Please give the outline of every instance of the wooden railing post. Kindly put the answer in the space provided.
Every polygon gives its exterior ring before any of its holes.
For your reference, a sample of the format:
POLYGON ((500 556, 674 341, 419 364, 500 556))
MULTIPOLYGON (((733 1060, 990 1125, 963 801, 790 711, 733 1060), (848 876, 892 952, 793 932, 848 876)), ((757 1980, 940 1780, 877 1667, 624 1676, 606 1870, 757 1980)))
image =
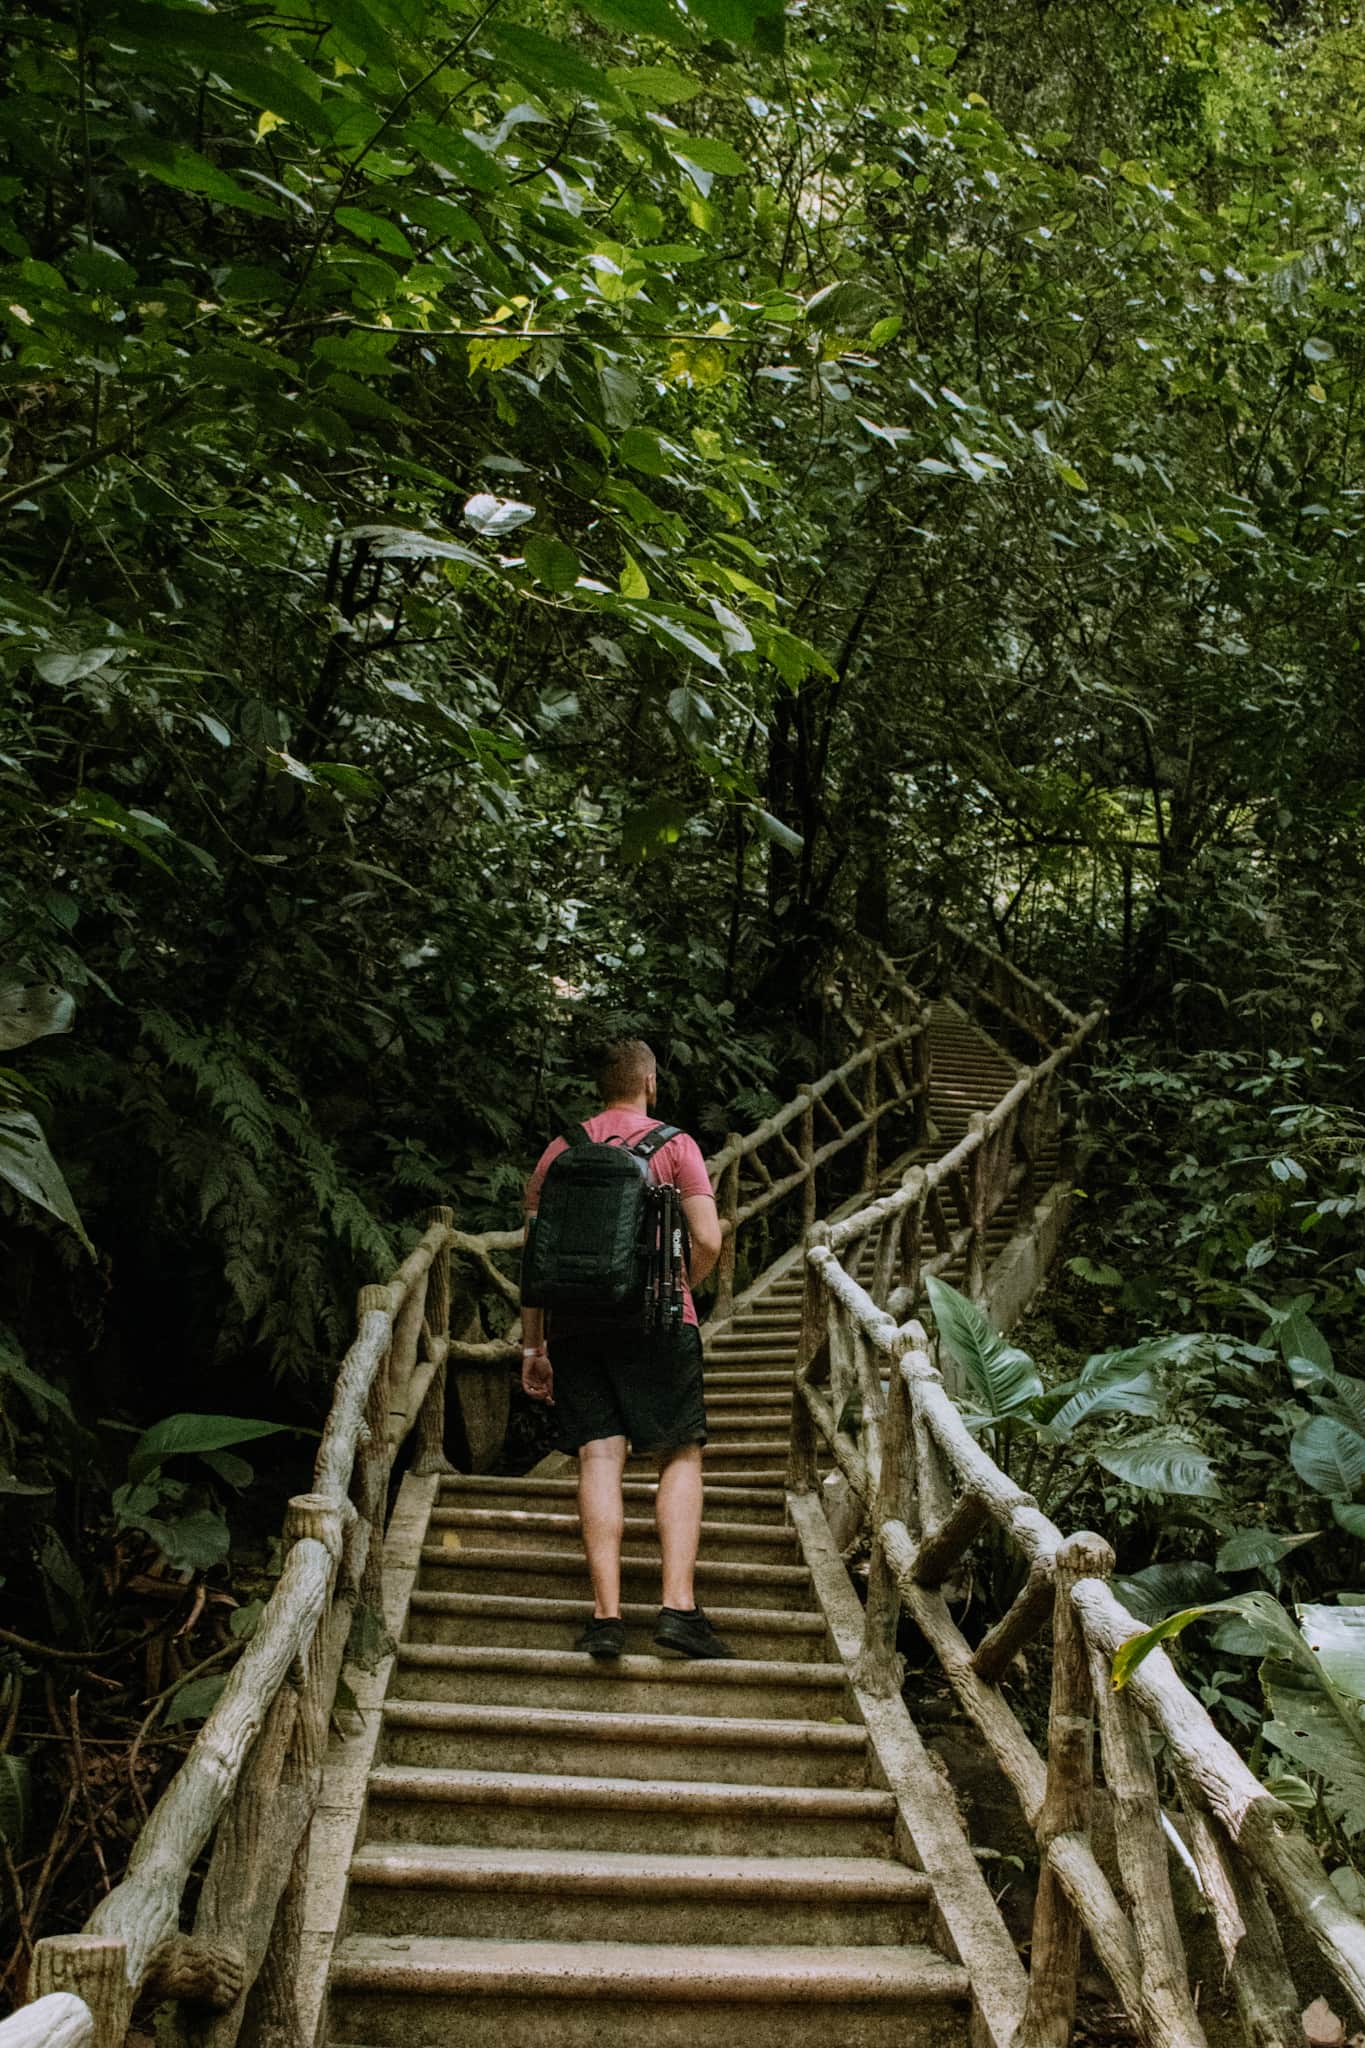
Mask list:
POLYGON ((1144 1718, 1130 1693, 1113 1688, 1110 1657, 1098 1646, 1089 1651, 1105 1781, 1113 1804, 1118 1859, 1138 1940, 1141 1963, 1141 1999, 1145 2036, 1159 2048, 1205 2048, 1205 2036, 1190 1993, 1185 1955, 1171 1890, 1168 1849, 1160 1819, 1160 1795, 1144 1718))
POLYGON ((728 1132, 725 1142, 726 1148, 734 1148, 734 1154, 723 1170, 717 1192, 717 1207, 723 1234, 721 1249, 716 1269, 717 1289, 713 1317, 717 1322, 726 1319, 733 1313, 740 1181, 739 1135, 728 1132))
POLYGON ((968 1120, 968 1134, 978 1139, 967 1166, 967 1202, 970 1236, 966 1251, 965 1291, 969 1299, 977 1303, 984 1298, 987 1266, 987 1227, 989 1215, 990 1147, 983 1135, 988 1118, 985 1112, 973 1111, 968 1120))
POLYGON ((120 1939, 79 1934, 47 1937, 36 1943, 30 1975, 29 1994, 35 2000, 56 1993, 70 1993, 84 2001, 95 2025, 90 2048, 122 2048, 132 2012, 135 1989, 127 1980, 127 1945, 120 1939))
POLYGON ((881 1531, 887 1521, 903 1522, 906 1517, 911 1445, 910 1397, 900 1370, 899 1347, 890 1355, 890 1377, 881 1448, 881 1474, 871 1514, 873 1537, 862 1650, 855 1673, 855 1683, 876 1697, 898 1697, 904 1678, 904 1663, 896 1647, 901 1604, 898 1580, 886 1553, 881 1531))
POLYGON ((1060 1837, 1088 1837, 1093 1779, 1094 1720, 1092 1687, 1086 1641, 1070 1598, 1077 1579, 1111 1575, 1114 1563, 1113 1551, 1101 1537, 1084 1531, 1062 1542, 1056 1557, 1052 1684, 1048 1728, 1046 1792, 1036 1828, 1041 1860, 1034 1914, 1027 2007, 1014 2048, 1069 2048, 1074 2024, 1082 1927, 1080 1915, 1061 1884, 1052 1860, 1052 1846, 1060 1837))
POLYGON ((930 1113, 930 1091, 932 1075, 932 1050, 927 1029, 922 1029, 910 1042, 912 1079, 916 1090, 914 1116, 914 1145, 919 1147, 928 1145, 932 1121, 930 1113))
POLYGON ((814 1159, 815 1148, 813 1103, 808 1099, 800 1117, 799 1128, 799 1150, 805 1177, 803 1188, 803 1236, 808 1238, 810 1230, 816 1219, 818 1200, 814 1159))
MULTIPOLYGON (((447 1360, 441 1355, 418 1416, 412 1471, 418 1476, 452 1473, 456 1469, 445 1454, 445 1417, 447 1360)), ((448 1242, 434 1258, 428 1282, 426 1323, 430 1342, 437 1347, 449 1342, 451 1299, 451 1252, 448 1242)), ((428 1225, 454 1228, 454 1209, 440 1205, 429 1212, 428 1225)))
MULTIPOLYGON (((796 1379, 803 1384, 825 1340, 826 1323, 825 1291, 819 1269, 806 1258, 803 1262, 802 1323, 798 1346, 796 1379)), ((787 1485, 792 1492, 812 1492, 817 1485, 816 1437, 813 1419, 798 1383, 793 1392, 787 1485)), ((805 1249, 828 1243, 829 1226, 817 1223, 808 1234, 805 1249)))
MULTIPOLYGON (((364 1407, 363 1425, 354 1468, 352 1495, 358 1516, 367 1523, 369 1532, 352 1625, 351 1659, 362 1669, 373 1670, 392 1647, 383 1625, 382 1556, 390 1464, 387 1437, 392 1343, 375 1369, 364 1407)), ((368 1285, 358 1292, 358 1314, 362 1319, 368 1312, 391 1309, 389 1287, 368 1285)))

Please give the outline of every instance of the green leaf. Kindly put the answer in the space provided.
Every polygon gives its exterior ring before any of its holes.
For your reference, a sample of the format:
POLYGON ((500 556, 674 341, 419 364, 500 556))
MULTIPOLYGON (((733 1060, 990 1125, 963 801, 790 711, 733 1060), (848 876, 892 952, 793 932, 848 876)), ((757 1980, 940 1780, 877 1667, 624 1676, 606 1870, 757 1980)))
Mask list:
POLYGON ((1090 1284, 1100 1287, 1110 1288, 1122 1285, 1122 1274, 1118 1269, 1108 1263, 1097 1263, 1084 1256, 1075 1256, 1066 1261, 1067 1269, 1090 1284))
MULTIPOLYGON (((1294 1361, 1301 1360, 1320 1373, 1329 1374, 1333 1371, 1333 1356, 1329 1343, 1319 1328, 1298 1304, 1275 1319, 1274 1336, 1286 1361, 1294 1371, 1294 1361)), ((1296 1383, 1303 1384, 1310 1375, 1294 1372, 1296 1383)))
POLYGON ((413 255, 411 243, 396 224, 380 216, 353 206, 337 207, 334 217, 338 224, 347 229, 359 239, 388 253, 407 258, 413 255))
POLYGON ((1332 360, 1336 353, 1333 343, 1322 337, 1311 337, 1303 343, 1302 353, 1308 360, 1316 363, 1332 360))
POLYGON ((1209 1500, 1221 1499, 1223 1495, 1208 1454, 1194 1441, 1176 1431, 1155 1432, 1096 1451, 1097 1462, 1116 1477, 1144 1491, 1209 1500))
POLYGON ((129 166, 174 189, 192 192, 228 207, 270 218, 278 218, 282 210, 277 203, 239 183, 196 151, 184 145, 150 139, 122 145, 119 153, 129 166))
POLYGON ((475 531, 486 537, 497 538, 536 518, 536 508, 517 500, 501 498, 489 493, 479 493, 469 499, 463 507, 462 517, 475 531))
POLYGON ((700 81, 675 67, 663 65, 641 65, 611 69, 607 74, 612 84, 639 98, 661 105, 686 103, 705 90, 700 81))
POLYGON ((1288 1535, 1263 1528, 1251 1528, 1236 1531, 1219 1549, 1216 1559, 1216 1570, 1226 1573, 1268 1569, 1277 1564, 1295 1548, 1317 1539, 1321 1532, 1315 1531, 1294 1535, 1288 1535))
MULTIPOLYGON (((69 993, 51 984, 18 981, 0 983, 0 1051, 14 1050, 45 1036, 60 1034, 70 1030, 75 1016, 75 1000, 69 993)), ((67 928, 74 922, 67 899, 53 896, 49 906, 53 915, 67 928)))
POLYGON ((640 473, 656 477, 669 474, 674 465, 674 459, 666 450, 660 436, 648 430, 633 427, 622 434, 618 445, 621 459, 640 473))
POLYGON ((626 552, 623 565, 618 580, 618 588, 623 597, 634 600, 647 599, 650 595, 650 586, 643 570, 633 556, 626 552))
POLYGON ((91 1257, 96 1256, 66 1184, 35 1117, 25 1110, 0 1108, 0 1180, 4 1180, 23 1197, 69 1226, 91 1257))
POLYGON ((679 842, 690 819, 690 813, 674 799, 662 795, 626 814, 622 825, 623 853, 628 861, 641 861, 667 852, 679 842))
POLYGON ((1206 1564, 1195 1559, 1151 1565, 1131 1574, 1115 1577, 1112 1582, 1115 1593, 1137 1620, 1150 1623, 1189 1606, 1194 1601, 1217 1599, 1224 1590, 1216 1572, 1206 1564))
POLYGON ((1160 1383, 1153 1369, 1166 1356, 1164 1344, 1156 1342, 1089 1358, 1077 1379, 1061 1388, 1049 1390, 1049 1398, 1058 1393, 1066 1395, 1060 1406, 1048 1413, 1043 1433, 1051 1441, 1064 1442, 1083 1421, 1106 1415, 1123 1414, 1151 1419, 1159 1415, 1163 1406, 1160 1383))
POLYGON ((164 1717, 165 1724, 169 1726, 188 1721, 204 1721, 220 1700, 227 1683, 226 1675, 207 1675, 187 1682, 178 1688, 168 1704, 164 1717))
POLYGON ((67 1395, 30 1367, 20 1355, 0 1339, 0 1379, 8 1381, 25 1393, 40 1418, 44 1418, 53 1410, 73 1427, 77 1426, 76 1418, 67 1395))
POLYGON ((689 162, 714 175, 741 176, 748 174, 749 166, 731 145, 716 137, 699 137, 670 132, 667 138, 669 147, 674 155, 683 157, 689 162))
POLYGON ((999 1423, 1028 1413, 1044 1389, 1032 1359, 996 1332, 980 1309, 941 1279, 931 1275, 926 1283, 938 1335, 966 1374, 970 1389, 984 1412, 973 1420, 977 1423, 999 1423))
POLYGON ((484 31, 490 48, 510 64, 514 78, 565 90, 601 101, 612 102, 617 96, 605 73, 586 61, 570 43, 544 35, 534 29, 497 21, 484 31))
POLYGON ((1298 1476, 1317 1493, 1330 1499, 1347 1500, 1365 1484, 1365 1435, 1335 1417, 1319 1415, 1308 1420, 1295 1430, 1289 1446, 1290 1460, 1298 1476))
POLYGON ((289 1425, 237 1417, 195 1413, 178 1413, 164 1419, 144 1432, 133 1449, 128 1462, 129 1481, 135 1482, 170 1458, 225 1448, 286 1431, 289 1425))
POLYGON ((574 550, 556 537, 541 534, 532 536, 525 545, 525 557, 527 568, 537 581, 556 592, 563 592, 573 588, 582 573, 582 565, 574 550))
POLYGON ((1348 1504, 1338 1500, 1332 1503, 1333 1517, 1337 1524, 1358 1540, 1365 1541, 1365 1505, 1348 1504))

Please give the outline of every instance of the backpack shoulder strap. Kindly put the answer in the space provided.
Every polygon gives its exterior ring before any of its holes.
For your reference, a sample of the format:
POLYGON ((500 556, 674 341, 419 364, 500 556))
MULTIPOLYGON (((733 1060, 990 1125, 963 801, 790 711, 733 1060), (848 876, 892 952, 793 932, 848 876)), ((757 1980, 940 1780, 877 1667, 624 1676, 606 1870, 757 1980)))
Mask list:
POLYGON ((574 1124, 567 1128, 561 1135, 566 1147, 571 1150, 591 1146, 594 1142, 581 1124, 574 1124))
POLYGON ((634 1156, 647 1161, 674 1137, 681 1135, 679 1127, 662 1123, 645 1133, 628 1148, 634 1156))

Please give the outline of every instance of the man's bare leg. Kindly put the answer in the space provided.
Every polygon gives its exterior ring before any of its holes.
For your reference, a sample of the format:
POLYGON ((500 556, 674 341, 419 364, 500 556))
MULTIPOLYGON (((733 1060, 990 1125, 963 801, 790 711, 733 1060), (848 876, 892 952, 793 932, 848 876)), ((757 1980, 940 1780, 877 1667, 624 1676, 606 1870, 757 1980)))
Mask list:
POLYGON ((694 1444, 661 1455, 656 1505, 656 1523, 660 1542, 663 1576, 662 1605, 669 1608, 688 1613, 695 1607, 694 1572, 699 1547, 703 1499, 702 1446, 694 1444))
POLYGON ((628 1444, 623 1435, 586 1442, 578 1451, 579 1466, 578 1499, 581 1529, 594 1595, 595 1618, 619 1617, 620 1610, 621 1551, 624 1519, 622 1480, 628 1444))

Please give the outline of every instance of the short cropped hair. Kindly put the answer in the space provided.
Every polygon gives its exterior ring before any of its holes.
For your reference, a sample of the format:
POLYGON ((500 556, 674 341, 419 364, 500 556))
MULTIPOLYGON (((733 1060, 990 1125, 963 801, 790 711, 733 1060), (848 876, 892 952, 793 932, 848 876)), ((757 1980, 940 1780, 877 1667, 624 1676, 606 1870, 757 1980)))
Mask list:
POLYGON ((604 1047, 598 1063, 597 1078, 602 1099, 608 1102, 641 1093, 650 1077, 657 1072, 657 1061, 651 1048, 644 1040, 637 1038, 621 1038, 604 1047))

